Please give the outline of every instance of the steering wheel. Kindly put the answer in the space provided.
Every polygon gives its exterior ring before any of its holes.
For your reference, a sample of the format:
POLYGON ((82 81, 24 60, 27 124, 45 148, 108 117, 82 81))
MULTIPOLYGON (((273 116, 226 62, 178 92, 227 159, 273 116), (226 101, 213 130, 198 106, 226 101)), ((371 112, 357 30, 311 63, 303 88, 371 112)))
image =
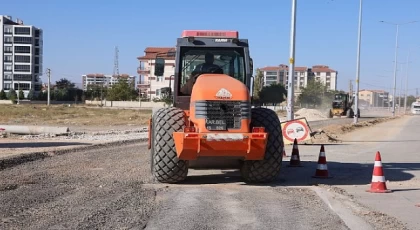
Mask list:
POLYGON ((221 67, 217 66, 213 66, 209 68, 208 71, 212 73, 223 74, 223 69, 221 67))

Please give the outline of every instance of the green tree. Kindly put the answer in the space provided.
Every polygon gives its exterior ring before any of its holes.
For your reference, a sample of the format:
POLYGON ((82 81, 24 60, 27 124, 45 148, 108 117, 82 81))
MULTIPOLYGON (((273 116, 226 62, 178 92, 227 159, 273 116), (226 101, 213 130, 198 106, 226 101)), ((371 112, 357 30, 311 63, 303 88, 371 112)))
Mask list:
POLYGON ((259 97, 260 102, 265 103, 271 103, 278 104, 283 102, 284 101, 287 94, 287 90, 285 88, 282 84, 271 84, 273 85, 266 86, 262 88, 258 95, 259 97))
POLYGON ((56 81, 56 83, 55 87, 59 89, 68 89, 75 88, 75 84, 73 83, 69 80, 65 78, 61 78, 60 80, 56 81))
POLYGON ((27 99, 32 100, 36 99, 35 98, 35 94, 33 89, 30 89, 30 90, 28 94, 27 99))
POLYGON ((0 92, 0 100, 7 100, 8 99, 6 94, 3 88, 0 92))
POLYGON ((20 100, 25 99, 25 96, 23 90, 19 90, 19 98, 20 100))
POLYGON ((254 100, 259 100, 259 93, 261 92, 263 84, 263 80, 264 76, 263 72, 259 69, 257 69, 253 84, 253 96, 254 100))
POLYGON ((117 83, 113 85, 111 89, 108 92, 106 99, 112 101, 125 101, 134 100, 137 98, 137 94, 134 88, 126 79, 121 78, 117 83))
POLYGON ((14 89, 10 89, 8 93, 7 97, 9 100, 13 100, 13 101, 17 99, 17 94, 15 90, 14 89))
POLYGON ((310 79, 312 80, 309 80, 306 87, 302 87, 301 89, 301 93, 298 97, 298 98, 297 102, 306 106, 318 106, 322 104, 323 102, 328 103, 332 100, 333 96, 335 93, 335 91, 328 91, 328 89, 326 85, 325 85, 321 82, 314 79, 310 79))

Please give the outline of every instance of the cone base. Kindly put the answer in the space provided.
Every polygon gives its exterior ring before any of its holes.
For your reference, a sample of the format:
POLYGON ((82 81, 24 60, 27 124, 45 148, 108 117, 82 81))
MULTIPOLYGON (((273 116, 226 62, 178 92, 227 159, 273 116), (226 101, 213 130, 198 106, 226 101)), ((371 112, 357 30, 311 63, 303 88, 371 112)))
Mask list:
POLYGON ((298 165, 290 165, 290 164, 286 166, 291 167, 302 167, 304 166, 300 164, 298 165))
POLYGON ((330 175, 326 176, 319 176, 315 175, 311 177, 314 178, 322 178, 320 179, 324 178, 327 179, 328 178, 332 178, 334 177, 330 175))
POLYGON ((382 190, 372 189, 368 189, 370 190, 366 190, 366 192, 375 193, 391 193, 392 191, 388 189, 382 190))

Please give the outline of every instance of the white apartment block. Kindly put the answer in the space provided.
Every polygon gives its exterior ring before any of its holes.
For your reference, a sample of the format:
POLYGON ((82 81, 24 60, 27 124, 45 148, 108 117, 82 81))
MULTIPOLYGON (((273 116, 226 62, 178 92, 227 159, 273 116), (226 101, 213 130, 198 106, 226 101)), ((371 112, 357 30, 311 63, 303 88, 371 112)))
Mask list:
POLYGON ((137 73, 139 74, 139 80, 137 83, 137 87, 140 89, 142 97, 146 97, 151 99, 156 98, 161 98, 162 95, 161 90, 162 88, 171 86, 172 92, 174 89, 174 81, 175 65, 175 61, 174 57, 168 57, 162 56, 162 58, 165 58, 165 67, 164 76, 160 77, 155 76, 154 71, 155 58, 159 53, 163 54, 169 51, 174 51, 176 48, 168 47, 149 47, 145 49, 145 55, 137 58, 140 63, 137 69, 137 73))
POLYGON ((119 81, 120 78, 127 79, 131 83, 133 83, 135 90, 135 76, 131 76, 127 74, 120 74, 120 76, 109 75, 97 73, 98 74, 88 74, 82 75, 82 80, 83 90, 86 91, 88 87, 88 85, 96 85, 110 88, 119 81))
POLYGON ((31 89, 33 89, 35 94, 41 90, 42 83, 40 77, 42 76, 43 62, 43 38, 42 29, 29 25, 25 25, 22 20, 18 19, 14 20, 10 16, 0 15, 0 53, 2 54, 0 57, 0 89, 8 93, 10 89, 14 89, 18 94, 18 90, 22 90, 26 97, 31 89))
MULTIPOLYGON (((331 90, 336 90, 337 86, 337 71, 331 69, 327 66, 320 65, 316 65, 311 68, 307 67, 295 67, 294 82, 295 92, 296 96, 300 94, 300 87, 306 87, 309 80, 314 79, 320 81, 325 85, 331 90)), ((265 87, 266 86, 275 83, 279 83, 284 85, 287 90, 288 84, 288 70, 289 70, 287 65, 282 64, 278 66, 269 66, 260 68, 264 75, 263 83, 265 87)))

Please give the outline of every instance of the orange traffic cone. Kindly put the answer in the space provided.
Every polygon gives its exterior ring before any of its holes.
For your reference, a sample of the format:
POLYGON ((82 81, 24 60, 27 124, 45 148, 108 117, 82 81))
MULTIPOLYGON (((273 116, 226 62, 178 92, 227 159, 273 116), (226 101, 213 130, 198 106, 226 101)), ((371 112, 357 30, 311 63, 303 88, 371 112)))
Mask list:
POLYGON ((296 137, 294 140, 294 141, 292 153, 290 161, 289 167, 302 167, 301 164, 300 159, 298 146, 296 137))
POLYGON ((371 184, 371 188, 366 192, 377 193, 388 193, 393 191, 389 190, 388 190, 386 185, 385 178, 383 171, 382 165, 380 152, 378 151, 376 154, 373 172, 371 184))
POLYGON ((331 178, 328 171, 327 162, 324 147, 324 145, 321 145, 319 156, 318 163, 315 175, 311 177, 318 178, 331 178))

